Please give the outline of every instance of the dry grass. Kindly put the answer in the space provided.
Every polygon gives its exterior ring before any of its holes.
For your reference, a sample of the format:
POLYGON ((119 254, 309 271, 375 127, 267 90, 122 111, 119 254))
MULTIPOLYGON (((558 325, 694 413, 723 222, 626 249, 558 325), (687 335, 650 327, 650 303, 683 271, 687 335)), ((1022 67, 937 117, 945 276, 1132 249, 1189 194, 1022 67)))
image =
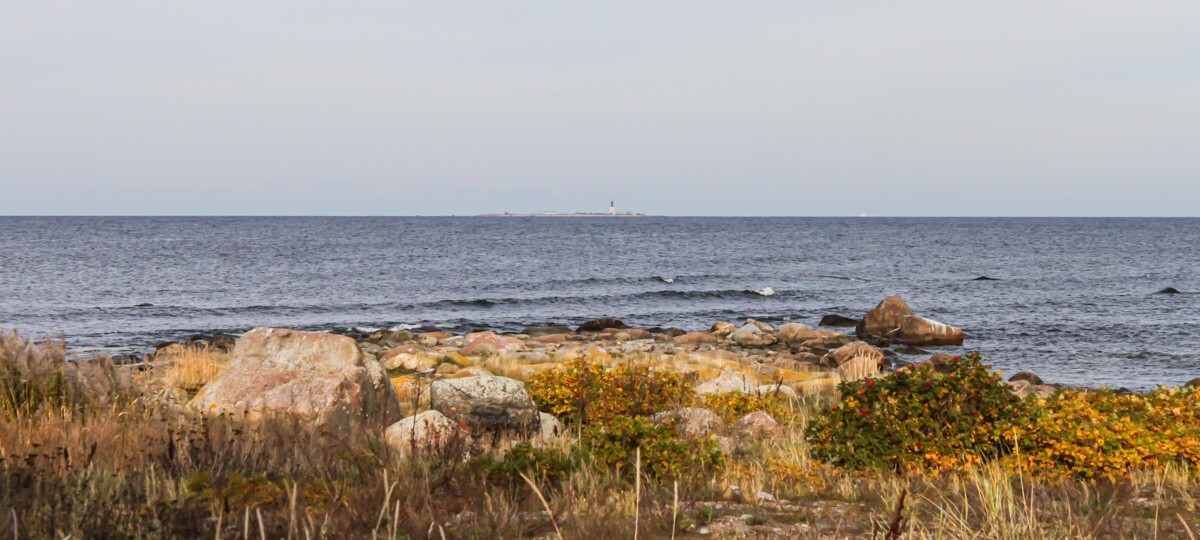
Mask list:
POLYGON ((155 360, 150 369, 140 375, 140 379, 148 381, 156 381, 160 386, 183 389, 190 394, 194 394, 223 370, 228 363, 230 356, 229 352, 198 345, 185 345, 175 349, 170 355, 161 355, 155 360))
MULTIPOLYGON (((739 440, 722 475, 682 481, 643 478, 639 490, 631 479, 589 463, 556 482, 494 483, 472 463, 444 455, 421 463, 394 460, 375 434, 362 433, 349 440, 322 439, 286 417, 246 426, 221 418, 199 418, 137 398, 143 389, 106 359, 74 363, 60 343, 33 344, 9 333, 0 337, 0 391, 0 529, 22 538, 553 538, 633 538, 695 538, 701 526, 712 530, 710 537, 881 538, 895 520, 899 499, 905 497, 900 538, 1196 538, 1198 471, 1180 466, 1141 471, 1122 482, 1067 481, 1053 484, 990 465, 965 474, 933 477, 846 473, 813 460, 802 431, 821 401, 796 400, 794 416, 780 434, 761 440, 739 440)), ((223 360, 200 351, 160 369, 183 387, 206 379, 223 360)), ((574 443, 568 437, 553 443, 562 449, 574 443)), ((492 364, 500 372, 522 365, 492 364)))

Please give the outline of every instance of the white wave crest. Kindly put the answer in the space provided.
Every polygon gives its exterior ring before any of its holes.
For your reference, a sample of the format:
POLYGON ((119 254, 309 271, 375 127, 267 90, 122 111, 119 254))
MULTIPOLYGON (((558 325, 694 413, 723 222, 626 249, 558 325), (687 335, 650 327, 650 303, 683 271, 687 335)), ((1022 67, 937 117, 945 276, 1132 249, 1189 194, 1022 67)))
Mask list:
POLYGON ((775 291, 770 287, 764 287, 764 288, 754 291, 756 293, 763 296, 775 296, 775 291))

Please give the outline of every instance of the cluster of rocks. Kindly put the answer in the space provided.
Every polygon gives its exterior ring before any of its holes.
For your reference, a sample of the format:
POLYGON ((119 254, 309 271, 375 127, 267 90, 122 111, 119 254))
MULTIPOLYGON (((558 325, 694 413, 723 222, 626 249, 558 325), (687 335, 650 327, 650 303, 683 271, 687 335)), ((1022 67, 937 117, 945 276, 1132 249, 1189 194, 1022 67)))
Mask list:
MULTIPOLYGON (((576 357, 611 363, 614 357, 660 359, 670 368, 696 375, 694 390, 699 394, 731 392, 794 395, 835 392, 837 382, 879 376, 901 355, 929 354, 919 347, 962 345, 963 330, 917 315, 899 296, 890 296, 858 320, 830 314, 817 329, 793 322, 775 326, 751 318, 739 324, 719 321, 706 330, 689 332, 675 328, 633 328, 618 319, 594 319, 574 329, 561 326, 528 327, 519 333, 472 332, 465 334, 387 330, 351 335, 257 328, 236 339, 214 336, 159 348, 160 356, 199 342, 231 353, 228 366, 199 390, 187 405, 198 412, 253 420, 283 413, 300 418, 322 432, 338 436, 362 429, 381 430, 388 445, 401 456, 421 452, 445 453, 454 444, 473 444, 488 438, 552 438, 563 431, 561 421, 538 410, 522 382, 499 374, 524 378, 576 357), (854 327, 854 336, 830 329, 854 327)), ((684 433, 726 438, 776 432, 779 426, 766 414, 756 413, 726 427, 714 413, 700 409, 663 410, 655 419, 677 423, 684 433)), ((1057 390, 1030 373, 1019 373, 1009 383, 1015 392, 1047 394, 1057 390)), ((935 353, 916 365, 942 366, 951 357, 935 353)))

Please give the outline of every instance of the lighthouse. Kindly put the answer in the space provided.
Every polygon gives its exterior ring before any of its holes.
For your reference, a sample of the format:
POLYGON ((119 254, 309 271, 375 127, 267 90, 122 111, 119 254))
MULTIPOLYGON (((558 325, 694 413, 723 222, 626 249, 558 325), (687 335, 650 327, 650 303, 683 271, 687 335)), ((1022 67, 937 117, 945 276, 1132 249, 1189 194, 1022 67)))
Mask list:
POLYGON ((614 217, 618 213, 613 200, 610 200, 610 205, 608 209, 608 214, 610 215, 614 215, 614 217))

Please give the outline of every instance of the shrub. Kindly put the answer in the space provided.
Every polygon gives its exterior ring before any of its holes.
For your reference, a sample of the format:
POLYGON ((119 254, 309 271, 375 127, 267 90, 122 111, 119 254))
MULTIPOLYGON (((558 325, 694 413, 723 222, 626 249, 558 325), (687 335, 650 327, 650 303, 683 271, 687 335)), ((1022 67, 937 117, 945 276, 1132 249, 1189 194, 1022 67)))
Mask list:
POLYGON ((1112 479, 1126 476, 1135 469, 1160 467, 1171 462, 1200 464, 1200 396, 1193 388, 1160 389, 1145 395, 1120 395, 1109 389, 1080 391, 1068 390, 1056 393, 1034 407, 1028 420, 1014 430, 1013 435, 1019 435, 1019 454, 1011 457, 1018 465, 1036 474, 1054 477, 1075 476, 1089 478, 1105 477, 1112 479))
POLYGON ((582 423, 603 422, 622 416, 643 416, 685 405, 694 397, 684 377, 676 373, 652 369, 646 364, 623 364, 607 369, 598 363, 578 358, 531 377, 528 383, 530 394, 539 410, 553 414, 564 420, 582 423))
POLYGON ((983 460, 1008 453, 1011 442, 1011 427, 1024 417, 1027 406, 981 362, 981 357, 975 354, 949 362, 940 373, 928 366, 901 371, 889 376, 841 383, 839 404, 818 413, 806 432, 815 457, 849 469, 891 468, 898 470, 938 471, 963 470, 983 460))
POLYGON ((693 478, 709 474, 721 468, 724 463, 724 456, 714 438, 690 438, 681 436, 672 422, 655 423, 645 418, 635 417, 614 417, 605 424, 589 425, 583 432, 582 442, 596 461, 629 475, 633 469, 636 452, 640 448, 643 471, 653 477, 666 478, 693 478))
POLYGON ((522 442, 509 449, 499 458, 492 454, 485 454, 476 459, 476 463, 491 480, 511 484, 523 484, 522 474, 547 483, 554 483, 576 470, 586 461, 587 454, 577 444, 564 448, 558 447, 538 448, 527 442, 522 442))
POLYGON ((715 394, 708 394, 701 397, 699 406, 712 411, 722 418, 726 423, 733 423, 750 413, 757 411, 764 411, 777 421, 783 423, 791 420, 795 415, 795 410, 789 402, 788 398, 782 395, 766 394, 761 395, 738 392, 726 392, 715 394))

